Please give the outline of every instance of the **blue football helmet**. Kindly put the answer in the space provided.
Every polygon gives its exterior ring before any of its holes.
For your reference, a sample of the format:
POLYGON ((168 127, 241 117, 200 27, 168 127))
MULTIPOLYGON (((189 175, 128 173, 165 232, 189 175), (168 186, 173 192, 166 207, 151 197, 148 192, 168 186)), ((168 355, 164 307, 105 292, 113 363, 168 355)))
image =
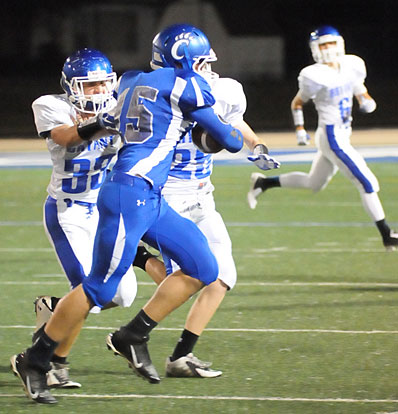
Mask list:
POLYGON ((315 62, 320 63, 333 63, 338 61, 345 53, 344 39, 343 38, 338 31, 338 30, 331 26, 325 25, 318 28, 310 34, 310 46, 313 58, 315 62), (330 47, 326 49, 320 49, 319 45, 329 42, 336 42, 336 47, 330 47))
POLYGON ((79 112, 91 114, 97 114, 105 110, 109 110, 114 104, 113 94, 116 84, 116 73, 112 71, 112 66, 108 58, 102 52, 92 49, 84 48, 76 52, 67 58, 63 67, 61 79, 61 86, 66 93, 69 100, 79 112), (106 92, 89 95, 85 93, 84 86, 92 82, 103 82, 106 87, 106 92))
POLYGON ((211 63, 217 60, 216 54, 211 47, 208 39, 204 33, 199 29, 189 24, 175 24, 166 28, 156 35, 152 43, 152 56, 151 65, 152 69, 157 69, 163 67, 172 67, 193 70, 203 76, 208 76, 213 77, 218 75, 211 71, 211 63))

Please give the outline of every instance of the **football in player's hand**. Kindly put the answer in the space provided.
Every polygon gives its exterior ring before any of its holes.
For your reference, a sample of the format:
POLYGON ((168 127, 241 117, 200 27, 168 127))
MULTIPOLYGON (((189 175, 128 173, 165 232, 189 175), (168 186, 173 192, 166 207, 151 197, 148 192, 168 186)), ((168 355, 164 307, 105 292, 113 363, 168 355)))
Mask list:
POLYGON ((192 140, 193 142, 199 150, 205 153, 217 153, 225 148, 219 143, 205 130, 201 126, 197 125, 192 129, 192 140))

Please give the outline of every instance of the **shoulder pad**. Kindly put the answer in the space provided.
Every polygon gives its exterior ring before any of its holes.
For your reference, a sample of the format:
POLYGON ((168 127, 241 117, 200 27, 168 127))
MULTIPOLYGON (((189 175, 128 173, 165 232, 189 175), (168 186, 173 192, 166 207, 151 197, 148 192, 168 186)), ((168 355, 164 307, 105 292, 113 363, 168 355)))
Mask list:
POLYGON ((364 80, 366 77, 366 66, 364 60, 358 56, 354 55, 344 55, 343 60, 344 64, 348 66, 349 65, 353 71, 355 71, 358 77, 362 77, 364 80))

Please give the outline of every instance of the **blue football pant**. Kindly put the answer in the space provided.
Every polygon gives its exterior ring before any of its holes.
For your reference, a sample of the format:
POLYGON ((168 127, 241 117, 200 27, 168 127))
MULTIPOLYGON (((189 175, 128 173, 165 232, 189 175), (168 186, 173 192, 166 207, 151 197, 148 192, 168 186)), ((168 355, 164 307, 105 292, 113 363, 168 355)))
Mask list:
POLYGON ((218 267, 215 257, 211 252, 205 237, 193 222, 180 216, 165 202, 158 189, 153 189, 149 182, 141 178, 114 171, 107 178, 101 188, 98 200, 99 222, 94 244, 93 265, 89 275, 83 282, 84 291, 94 304, 101 307, 113 298, 120 280, 134 261, 138 243, 141 239, 163 252, 180 265, 184 273, 201 281, 207 285, 216 280, 218 273, 218 267))

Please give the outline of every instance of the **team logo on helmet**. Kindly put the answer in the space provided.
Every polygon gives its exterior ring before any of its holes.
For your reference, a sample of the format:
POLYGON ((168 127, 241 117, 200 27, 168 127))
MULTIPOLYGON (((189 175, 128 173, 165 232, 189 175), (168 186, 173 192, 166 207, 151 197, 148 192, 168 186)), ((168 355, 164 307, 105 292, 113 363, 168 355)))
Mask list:
POLYGON ((191 32, 187 32, 189 33, 182 33, 179 35, 175 37, 175 42, 173 45, 171 49, 171 56, 176 60, 180 60, 184 58, 184 54, 179 54, 178 51, 181 45, 189 45, 190 41, 194 39, 194 37, 191 32))

